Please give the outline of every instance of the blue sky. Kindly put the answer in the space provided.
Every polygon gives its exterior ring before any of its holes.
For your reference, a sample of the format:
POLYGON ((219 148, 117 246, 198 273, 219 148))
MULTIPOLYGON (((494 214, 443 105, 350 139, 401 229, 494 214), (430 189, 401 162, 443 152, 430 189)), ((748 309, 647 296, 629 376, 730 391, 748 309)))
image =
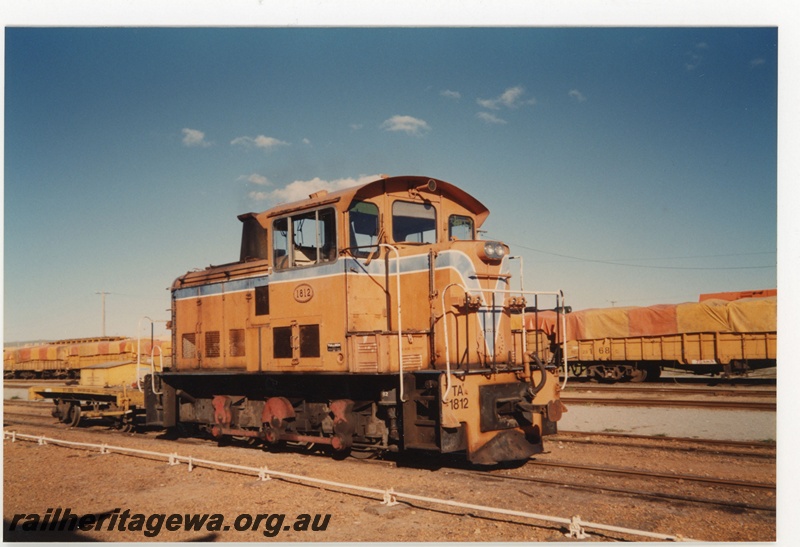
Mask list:
POLYGON ((463 187, 490 208, 487 237, 504 241, 524 257, 526 289, 563 290, 574 309, 691 301, 704 292, 775 288, 777 231, 778 30, 774 27, 594 28, 5 28, 4 333, 6 341, 99 335, 102 291, 106 291, 107 334, 132 334, 141 315, 167 319, 170 282, 185 271, 238 258, 241 212, 263 210, 320 188, 341 186, 382 173, 429 175, 463 187))

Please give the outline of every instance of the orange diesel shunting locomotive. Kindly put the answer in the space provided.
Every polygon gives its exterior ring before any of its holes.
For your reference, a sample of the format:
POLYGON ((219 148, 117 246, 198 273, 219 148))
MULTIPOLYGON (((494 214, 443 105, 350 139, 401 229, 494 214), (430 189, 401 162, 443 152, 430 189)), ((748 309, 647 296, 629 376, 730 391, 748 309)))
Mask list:
MULTIPOLYGON (((525 459, 542 450, 542 436, 554 430, 562 411, 555 363, 533 365, 520 333, 512 333, 510 316, 527 305, 522 290, 511 290, 507 246, 498 242, 476 240, 476 231, 490 213, 478 200, 451 184, 423 177, 388 177, 336 193, 318 192, 299 202, 281 205, 265 212, 240 215, 243 231, 240 261, 184 274, 172 286, 172 325, 176 364, 160 376, 148 395, 148 422, 169 427, 194 425, 216 436, 241 436, 273 443, 288 441, 330 446, 334 451, 360 453, 417 449, 438 452, 465 452, 470 461, 483 464, 525 459)), ((552 293, 557 307, 562 306, 560 293, 552 293)))

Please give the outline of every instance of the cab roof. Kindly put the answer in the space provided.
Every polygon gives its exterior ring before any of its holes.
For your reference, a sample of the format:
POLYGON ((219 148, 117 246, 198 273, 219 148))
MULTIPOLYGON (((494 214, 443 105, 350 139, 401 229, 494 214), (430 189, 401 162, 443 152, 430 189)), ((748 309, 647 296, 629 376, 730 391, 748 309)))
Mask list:
POLYGON ((270 218, 329 204, 336 204, 337 209, 344 211, 348 209, 353 201, 362 200, 389 193, 402 192, 417 189, 421 192, 430 192, 431 182, 435 184, 434 194, 459 204, 476 216, 476 228, 482 225, 489 213, 488 209, 479 201, 468 193, 449 183, 441 180, 423 176, 397 176, 381 178, 368 183, 329 193, 324 190, 311 194, 308 199, 282 204, 255 215, 261 225, 268 228, 270 218))

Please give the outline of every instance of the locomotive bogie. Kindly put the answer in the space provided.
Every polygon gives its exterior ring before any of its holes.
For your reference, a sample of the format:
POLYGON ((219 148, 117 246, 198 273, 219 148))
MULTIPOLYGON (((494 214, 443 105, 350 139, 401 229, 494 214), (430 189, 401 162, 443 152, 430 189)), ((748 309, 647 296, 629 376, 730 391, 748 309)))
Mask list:
POLYGON ((161 416, 163 426, 168 427, 191 424, 217 438, 228 436, 248 437, 272 444, 283 442, 298 442, 328 445, 340 452, 353 447, 370 447, 376 450, 397 450, 399 442, 395 394, 391 376, 336 374, 320 376, 277 374, 205 374, 166 374, 161 377, 161 391, 168 396, 163 400, 174 402, 161 416))

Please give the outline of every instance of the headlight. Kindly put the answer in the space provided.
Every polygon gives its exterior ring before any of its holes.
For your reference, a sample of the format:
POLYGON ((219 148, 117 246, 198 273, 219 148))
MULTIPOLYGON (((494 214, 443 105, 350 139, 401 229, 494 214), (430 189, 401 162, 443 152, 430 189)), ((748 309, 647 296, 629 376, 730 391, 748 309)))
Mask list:
POLYGON ((501 260, 505 256, 506 252, 505 246, 499 242, 489 241, 484 244, 483 252, 486 259, 494 261, 501 260))

